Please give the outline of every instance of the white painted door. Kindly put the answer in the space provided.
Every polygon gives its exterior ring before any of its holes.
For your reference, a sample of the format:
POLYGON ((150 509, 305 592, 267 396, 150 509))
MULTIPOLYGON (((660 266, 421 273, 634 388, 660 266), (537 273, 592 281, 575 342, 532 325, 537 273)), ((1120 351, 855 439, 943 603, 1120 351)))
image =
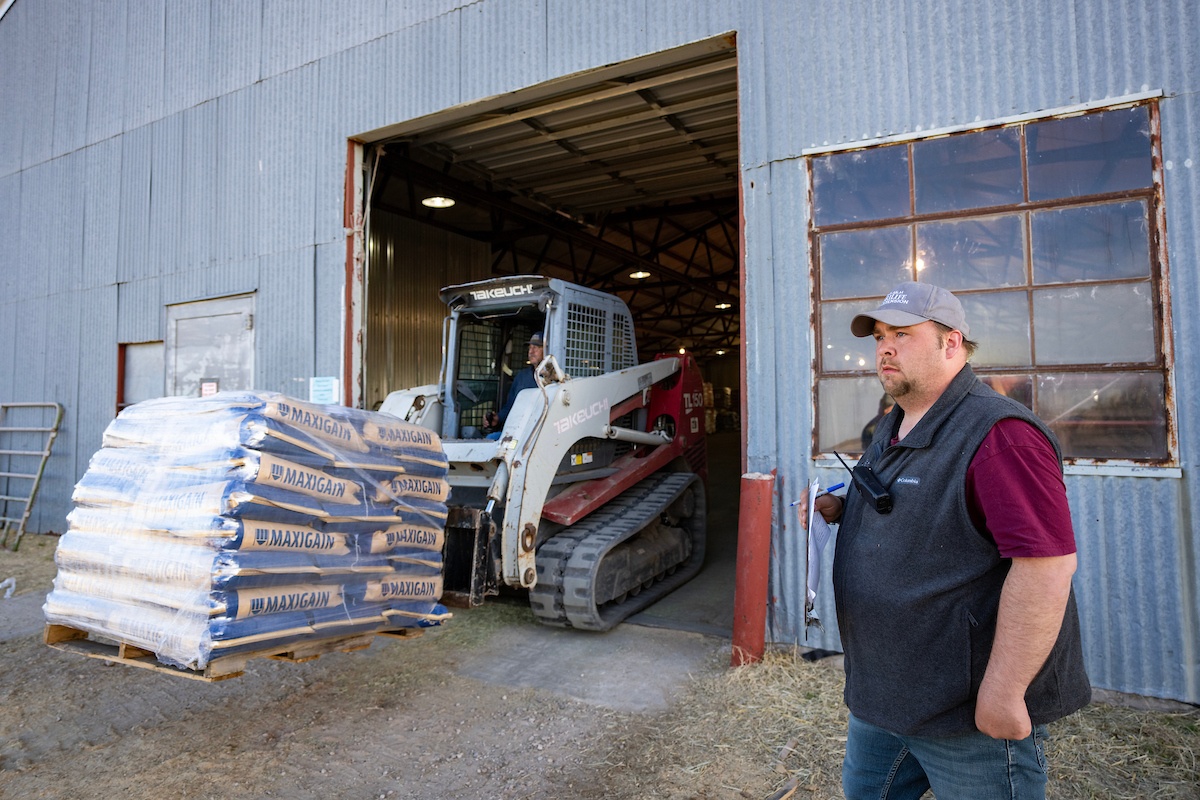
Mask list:
POLYGON ((167 306, 166 363, 166 395, 171 396, 203 396, 224 390, 245 390, 253 388, 254 370, 254 294, 250 294, 167 306))

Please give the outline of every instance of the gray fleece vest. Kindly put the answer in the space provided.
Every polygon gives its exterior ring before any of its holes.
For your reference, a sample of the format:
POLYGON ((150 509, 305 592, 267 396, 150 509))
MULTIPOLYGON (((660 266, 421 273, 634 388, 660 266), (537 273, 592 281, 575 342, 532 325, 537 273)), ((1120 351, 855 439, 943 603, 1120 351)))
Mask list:
MULTIPOLYGON (((975 527, 968 512, 965 483, 967 469, 978 447, 996 422, 1013 416, 1028 421, 1044 433, 1061 457, 1055 437, 1027 408, 982 384, 967 365, 904 440, 890 447, 903 415, 898 406, 877 432, 861 463, 869 463, 893 496, 894 510, 886 515, 875 513, 851 486, 837 536, 832 575, 845 660, 847 708, 858 718, 899 734, 939 736, 973 732, 975 700, 989 658, 996 627, 1000 593, 1011 562, 1001 557, 989 536, 975 527)), ((1078 616, 1072 591, 1057 644, 1025 696, 1033 724, 1043 724, 1078 710, 1090 701, 1090 687, 1083 663, 1078 616)))

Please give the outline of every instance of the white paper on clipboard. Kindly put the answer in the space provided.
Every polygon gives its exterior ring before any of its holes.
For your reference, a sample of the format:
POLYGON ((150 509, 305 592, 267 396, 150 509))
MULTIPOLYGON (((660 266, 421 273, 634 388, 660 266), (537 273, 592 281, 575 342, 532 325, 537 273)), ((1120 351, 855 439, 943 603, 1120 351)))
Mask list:
POLYGON ((832 532, 830 526, 821 515, 816 513, 815 500, 819 492, 819 481, 815 479, 809 484, 808 495, 808 510, 807 531, 805 623, 807 627, 814 625, 823 630, 821 622, 813 612, 814 604, 820 582, 822 557, 823 550, 830 538, 832 532))

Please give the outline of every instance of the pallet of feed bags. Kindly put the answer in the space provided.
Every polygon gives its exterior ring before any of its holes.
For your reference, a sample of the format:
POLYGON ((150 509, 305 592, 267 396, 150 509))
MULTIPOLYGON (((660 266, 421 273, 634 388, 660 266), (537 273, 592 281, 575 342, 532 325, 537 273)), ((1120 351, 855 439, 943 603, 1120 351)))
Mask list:
POLYGON ((44 606, 47 643, 62 649, 143 666, 162 665, 211 680, 238 673, 249 656, 307 658, 323 652, 361 647, 379 632, 412 631, 442 622, 450 616, 442 604, 442 548, 449 490, 446 457, 435 433, 378 413, 307 403, 274 393, 228 392, 205 398, 162 398, 127 407, 110 425, 73 494, 74 506, 56 552, 57 577, 44 606))

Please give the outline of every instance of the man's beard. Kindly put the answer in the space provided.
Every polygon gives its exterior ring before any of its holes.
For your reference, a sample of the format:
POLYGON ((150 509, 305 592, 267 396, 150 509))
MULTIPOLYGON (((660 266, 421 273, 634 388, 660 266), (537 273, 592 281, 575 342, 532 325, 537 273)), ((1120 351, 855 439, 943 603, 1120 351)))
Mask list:
POLYGON ((913 388, 912 384, 908 379, 892 378, 893 383, 890 387, 886 379, 880 377, 881 384, 885 391, 895 399, 903 397, 912 392, 913 388))

